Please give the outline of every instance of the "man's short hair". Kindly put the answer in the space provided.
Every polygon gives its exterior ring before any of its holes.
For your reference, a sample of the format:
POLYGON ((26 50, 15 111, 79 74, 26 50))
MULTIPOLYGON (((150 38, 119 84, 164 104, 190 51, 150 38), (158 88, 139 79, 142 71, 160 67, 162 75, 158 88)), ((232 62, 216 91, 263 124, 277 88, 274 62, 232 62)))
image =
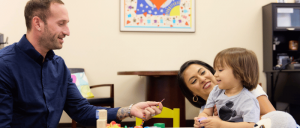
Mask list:
POLYGON ((61 0, 29 0, 26 5, 25 8, 24 14, 26 23, 27 31, 30 31, 32 26, 31 27, 32 19, 33 17, 37 16, 46 24, 47 24, 46 19, 51 15, 50 11, 49 7, 50 8, 51 3, 55 3, 64 4, 61 0))

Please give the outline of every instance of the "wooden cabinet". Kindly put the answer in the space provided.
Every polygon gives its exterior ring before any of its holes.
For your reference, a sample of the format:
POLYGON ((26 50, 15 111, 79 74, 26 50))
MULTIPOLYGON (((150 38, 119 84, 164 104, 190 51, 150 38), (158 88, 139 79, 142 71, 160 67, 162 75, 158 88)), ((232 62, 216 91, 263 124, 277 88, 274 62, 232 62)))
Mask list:
MULTIPOLYGON (((300 3, 271 3, 262 7, 263 14, 263 70, 266 74, 267 80, 267 90, 268 98, 276 109, 276 102, 282 102, 289 103, 290 109, 300 105, 300 69, 298 69, 297 64, 289 64, 293 61, 295 62, 300 60, 300 49, 298 45, 300 41, 300 3), (279 66, 285 64, 290 65, 285 68, 279 66), (287 61, 283 58, 289 58, 291 61, 287 61), (291 67, 291 65, 295 67, 287 68, 287 67, 291 67)), ((298 124, 300 123, 300 115, 295 113, 300 113, 300 110, 293 109, 295 110, 290 110, 291 114, 296 119, 298 124)))
POLYGON ((287 56, 293 60, 300 58, 300 52, 298 44, 296 43, 300 41, 300 4, 296 3, 271 3, 263 7, 263 71, 268 72, 276 70, 275 65, 281 64, 280 57, 287 56), (290 49, 290 42, 294 40, 294 46, 297 45, 297 49, 290 49))

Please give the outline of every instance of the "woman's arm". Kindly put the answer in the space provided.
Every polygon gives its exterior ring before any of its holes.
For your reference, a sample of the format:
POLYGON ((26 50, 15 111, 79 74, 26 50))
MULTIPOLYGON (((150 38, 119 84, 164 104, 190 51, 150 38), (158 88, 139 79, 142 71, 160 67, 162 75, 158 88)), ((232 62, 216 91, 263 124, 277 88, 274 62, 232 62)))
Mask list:
POLYGON ((253 128, 255 124, 256 123, 250 122, 252 123, 246 122, 238 122, 234 123, 230 122, 222 121, 220 128, 253 128))
POLYGON ((259 101, 260 111, 260 117, 270 112, 275 111, 276 111, 272 104, 271 103, 266 95, 262 95, 258 97, 257 96, 258 103, 259 101))

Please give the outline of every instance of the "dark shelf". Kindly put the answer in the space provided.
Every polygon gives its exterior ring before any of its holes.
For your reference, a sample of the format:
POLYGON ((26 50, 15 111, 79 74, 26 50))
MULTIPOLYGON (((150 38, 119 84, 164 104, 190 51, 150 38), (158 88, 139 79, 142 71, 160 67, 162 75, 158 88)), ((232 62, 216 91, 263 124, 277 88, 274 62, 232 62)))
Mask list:
MULTIPOLYGON (((300 72, 300 69, 295 69, 293 70, 281 70, 281 72, 300 72)), ((270 71, 263 71, 266 72, 279 72, 279 70, 272 70, 270 71)))
POLYGON ((282 31, 295 32, 299 32, 300 31, 300 27, 288 27, 284 28, 275 28, 274 31, 282 31), (287 28, 295 28, 295 30, 287 30, 287 28))
POLYGON ((290 113, 295 119, 298 124, 300 123, 300 116, 296 117, 297 113, 300 113, 300 109, 292 109, 294 105, 300 104, 300 69, 288 70, 274 70, 274 66, 278 64, 278 54, 282 53, 286 53, 290 57, 296 59, 300 58, 300 29, 299 25, 300 19, 300 3, 271 3, 266 5, 262 7, 263 19, 263 71, 266 75, 267 85, 267 94, 269 99, 275 108, 276 110, 276 102, 282 102, 289 103, 290 107, 290 113), (278 18, 281 14, 276 13, 289 13, 290 17, 290 25, 295 27, 277 27, 277 20, 286 20, 278 18), (298 50, 289 50, 289 42, 292 40, 298 41, 298 50), (276 50, 273 50, 273 44, 276 37, 280 44, 275 47, 276 50), (279 8, 288 8, 290 12, 279 11, 279 8), (293 30, 289 30, 286 28, 296 28, 293 30))
POLYGON ((300 51, 296 50, 274 50, 274 52, 300 52, 300 51))

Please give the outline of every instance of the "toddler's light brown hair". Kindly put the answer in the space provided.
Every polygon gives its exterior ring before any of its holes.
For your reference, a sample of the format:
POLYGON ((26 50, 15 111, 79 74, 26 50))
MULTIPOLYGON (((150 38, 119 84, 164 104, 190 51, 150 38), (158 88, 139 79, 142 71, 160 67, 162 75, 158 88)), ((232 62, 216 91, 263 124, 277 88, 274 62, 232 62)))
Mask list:
POLYGON ((246 88, 250 91, 257 87, 259 76, 259 68, 257 59, 256 55, 253 51, 243 48, 233 47, 235 48, 230 48, 223 50, 216 55, 213 66, 215 69, 217 65, 218 66, 224 67, 225 64, 231 68, 232 68, 234 77, 240 80, 245 88, 246 88))

